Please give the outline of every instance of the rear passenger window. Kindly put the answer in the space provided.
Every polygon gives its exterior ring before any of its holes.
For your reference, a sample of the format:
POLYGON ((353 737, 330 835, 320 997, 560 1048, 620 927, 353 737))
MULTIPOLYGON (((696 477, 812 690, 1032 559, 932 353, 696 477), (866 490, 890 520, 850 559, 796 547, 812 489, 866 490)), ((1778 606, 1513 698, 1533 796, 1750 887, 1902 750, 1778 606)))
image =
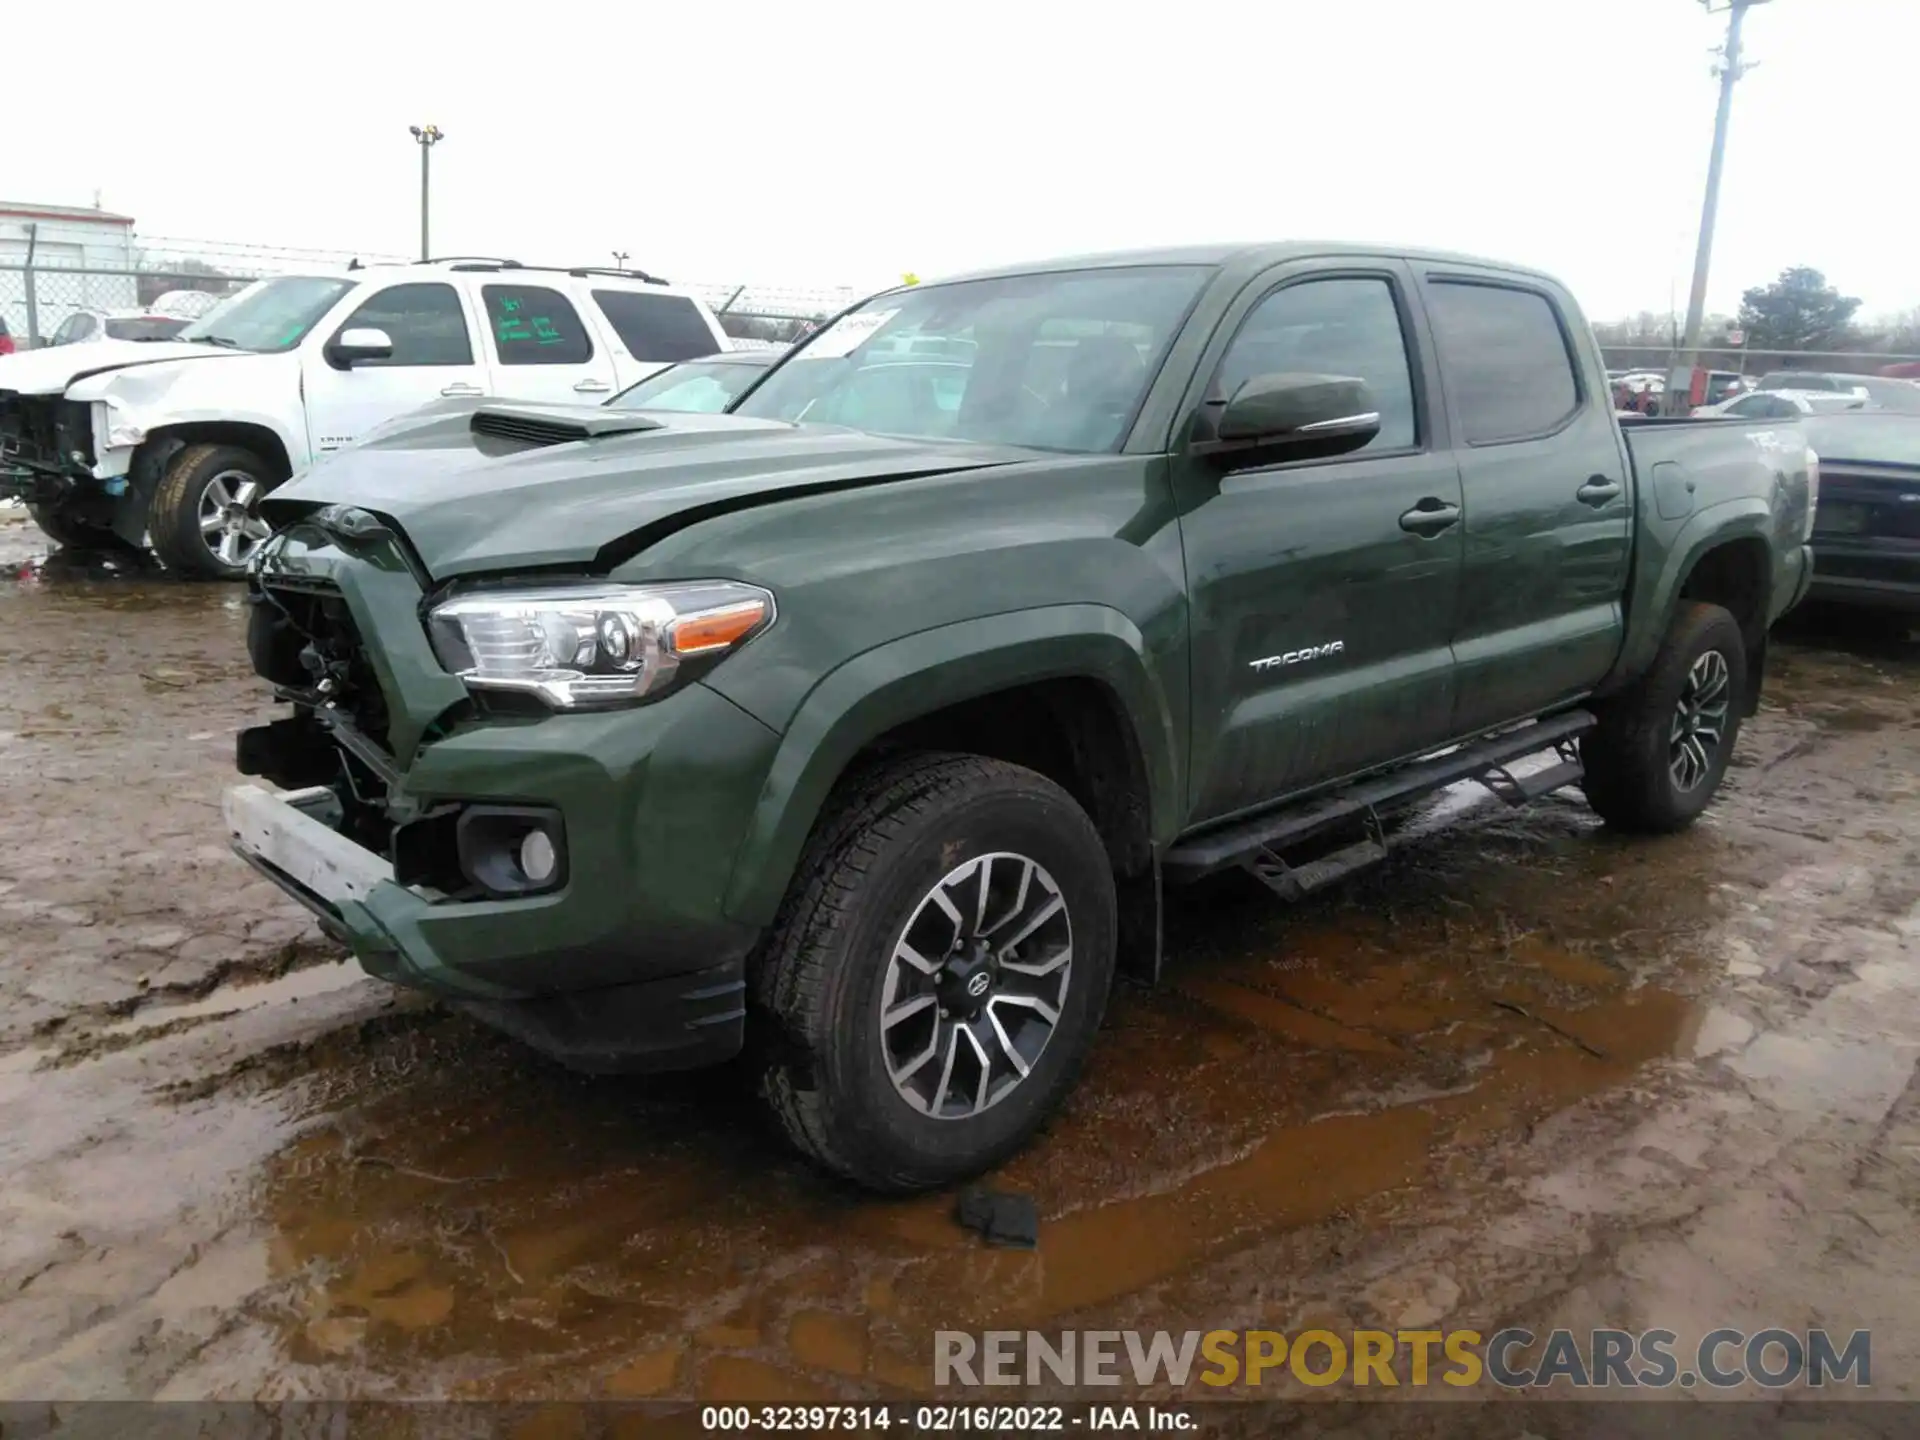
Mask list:
POLYGON ((1489 444, 1540 436, 1558 429, 1579 407, 1579 393, 1568 342, 1551 302, 1537 292, 1477 283, 1433 282, 1427 291, 1445 384, 1453 398, 1467 443, 1489 444))
POLYGON ((1390 282, 1381 278, 1333 278, 1301 282, 1272 292, 1250 312, 1223 359, 1211 394, 1228 399, 1249 377, 1291 372, 1362 378, 1370 388, 1381 416, 1381 432, 1363 449, 1389 450, 1414 446, 1417 436, 1411 374, 1401 321, 1390 282))
POLYGON ((648 361, 682 361, 719 353, 721 346, 694 301, 682 296, 596 289, 590 294, 633 358, 648 361))
POLYGON ((527 285, 483 285, 483 301, 500 360, 505 365, 578 364, 591 360, 594 347, 576 311, 564 295, 550 288, 527 285))

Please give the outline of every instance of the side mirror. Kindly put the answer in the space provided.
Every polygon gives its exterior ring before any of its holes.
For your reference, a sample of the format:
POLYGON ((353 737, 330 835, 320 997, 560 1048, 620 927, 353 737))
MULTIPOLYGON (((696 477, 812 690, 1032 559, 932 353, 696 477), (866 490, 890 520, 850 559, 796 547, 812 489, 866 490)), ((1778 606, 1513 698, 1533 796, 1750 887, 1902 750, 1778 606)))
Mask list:
POLYGON ((324 348, 325 359, 335 368, 345 370, 353 368, 354 364, 390 359, 394 348, 392 339, 385 330, 369 327, 358 327, 343 330, 324 348))
POLYGON ((1212 437, 1196 442, 1195 450, 1231 464, 1269 463, 1285 459, 1325 458, 1361 449, 1380 433, 1381 417, 1369 386, 1359 378, 1310 374, 1278 373, 1251 376, 1223 401, 1209 402, 1217 408, 1212 437))

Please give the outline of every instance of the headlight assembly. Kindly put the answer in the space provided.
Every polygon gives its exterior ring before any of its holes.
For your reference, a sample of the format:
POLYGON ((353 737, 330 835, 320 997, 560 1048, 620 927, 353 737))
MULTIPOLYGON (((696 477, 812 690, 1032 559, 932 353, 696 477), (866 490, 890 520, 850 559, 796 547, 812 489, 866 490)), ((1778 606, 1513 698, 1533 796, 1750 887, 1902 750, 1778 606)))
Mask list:
POLYGON ((774 619, 773 595, 759 588, 725 580, 654 585, 603 585, 473 593, 446 601, 429 612, 429 633, 437 658, 472 691, 514 691, 534 694, 554 709, 573 710, 631 704, 669 688, 684 663, 718 659, 765 629, 774 619))

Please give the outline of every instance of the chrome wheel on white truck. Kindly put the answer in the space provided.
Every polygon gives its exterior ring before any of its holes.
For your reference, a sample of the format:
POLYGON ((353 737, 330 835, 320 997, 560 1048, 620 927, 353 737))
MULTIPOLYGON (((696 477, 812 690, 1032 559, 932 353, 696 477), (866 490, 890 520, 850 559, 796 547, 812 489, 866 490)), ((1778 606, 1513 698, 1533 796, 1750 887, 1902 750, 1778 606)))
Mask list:
POLYGON ((224 445, 190 445, 176 452, 167 464, 153 498, 148 524, 149 541, 156 555, 173 571, 198 578, 237 579, 244 577, 248 561, 272 532, 257 510, 257 502, 276 482, 264 460, 243 448, 224 445))

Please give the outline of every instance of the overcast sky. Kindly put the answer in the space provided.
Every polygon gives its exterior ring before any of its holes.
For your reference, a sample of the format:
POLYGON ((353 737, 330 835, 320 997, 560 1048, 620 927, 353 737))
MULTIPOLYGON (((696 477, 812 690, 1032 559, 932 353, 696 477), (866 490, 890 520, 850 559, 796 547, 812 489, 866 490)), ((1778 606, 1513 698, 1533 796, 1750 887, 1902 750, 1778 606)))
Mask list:
MULTIPOLYGON (((1009 260, 1195 239, 1356 238, 1470 250, 1544 266, 1568 279, 1596 319, 1685 304, 1715 99, 1709 56, 1725 27, 1695 0, 1112 0, 974 0, 938 5, 838 1, 524 5, 90 0, 81 6, 11 4, 0 59, 8 137, 0 157, 0 199, 91 204, 132 214, 145 234, 406 254, 418 245, 418 155, 407 126, 432 121, 448 135, 433 153, 434 250, 512 255, 528 262, 610 263, 613 249, 675 279, 878 286, 1009 260)), ((1750 72, 1737 91, 1709 305, 1729 311, 1742 290, 1793 264, 1814 264, 1874 314, 1920 305, 1912 232, 1915 65, 1920 52, 1920 0, 1772 0, 1749 13, 1750 72)))

